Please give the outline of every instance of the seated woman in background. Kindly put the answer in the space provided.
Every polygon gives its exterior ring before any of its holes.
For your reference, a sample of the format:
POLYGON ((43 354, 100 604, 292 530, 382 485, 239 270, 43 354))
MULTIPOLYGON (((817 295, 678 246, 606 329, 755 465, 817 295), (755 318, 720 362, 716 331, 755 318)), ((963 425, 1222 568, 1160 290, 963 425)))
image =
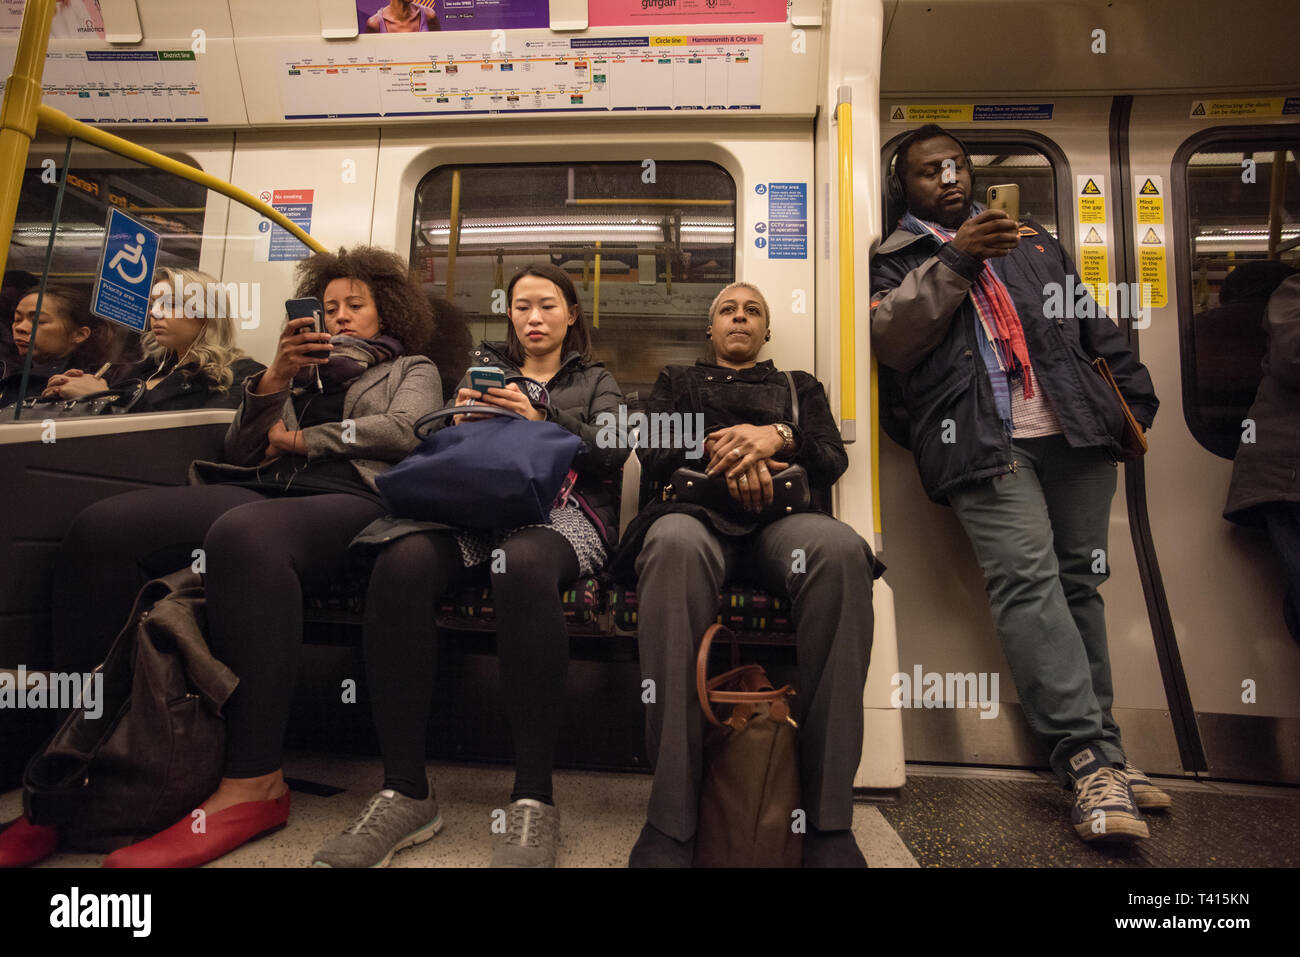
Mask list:
POLYGON ((174 411, 212 407, 238 407, 243 397, 243 381, 266 367, 247 356, 236 344, 236 327, 224 285, 206 273, 195 270, 160 267, 155 273, 150 305, 150 329, 142 337, 143 360, 116 368, 103 378, 73 368, 49 379, 44 393, 69 400, 140 380, 145 387, 131 412, 174 411))
POLYGON ((569 643, 560 593, 580 577, 590 576, 604 566, 616 519, 616 504, 605 483, 618 478, 627 449, 600 447, 596 418, 603 413, 615 414, 623 397, 612 375, 590 356, 589 334, 572 280, 558 267, 533 264, 514 276, 507 289, 509 320, 505 344, 484 344, 473 356, 474 365, 500 368, 507 384, 481 395, 462 380, 454 405, 481 402, 511 410, 531 420, 553 422, 582 438, 587 448, 573 462, 578 478, 566 507, 552 508, 549 523, 490 533, 466 532, 434 523, 387 517, 364 530, 358 546, 383 546, 374 567, 365 604, 364 651, 373 715, 384 759, 384 783, 352 825, 315 854, 315 866, 370 867, 385 865, 396 851, 431 838, 442 825, 437 799, 425 770, 425 737, 437 660, 437 605, 446 588, 475 578, 491 582, 497 618, 497 644, 502 690, 516 753, 516 775, 504 835, 494 854, 493 867, 554 867, 559 839, 559 814, 552 795, 552 764, 562 716, 569 643), (519 384, 532 391, 541 385, 532 401, 519 384))
POLYGON ((788 378, 769 361, 757 357, 771 335, 768 303, 754 285, 737 282, 721 291, 711 306, 707 331, 714 357, 689 366, 670 366, 660 373, 646 410, 648 414, 704 415, 705 459, 689 461, 685 449, 637 448, 644 478, 664 487, 679 467, 701 468, 724 479, 740 511, 725 514, 698 504, 668 501, 649 504, 629 526, 615 562, 617 572, 638 574, 638 646, 643 678, 653 680, 658 695, 647 707, 647 752, 655 768, 646 824, 630 855, 629 866, 691 866, 703 769, 702 714, 696 693, 696 644, 717 615, 719 592, 736 578, 791 599, 797 638, 799 765, 808 830, 803 842, 804 866, 866 866, 852 833, 853 779, 860 759, 863 730, 862 698, 873 637, 872 581, 883 571, 865 541, 849 526, 820 511, 804 511, 761 523, 756 514, 773 501, 773 484, 790 464, 805 467, 815 508, 846 469, 849 461, 821 383, 806 372, 792 372, 800 416, 796 427, 788 378))
MULTIPOLYGON (((245 381, 242 403, 224 439, 224 464, 195 462, 190 474, 196 486, 144 489, 106 498, 83 510, 74 521, 55 560, 52 635, 56 671, 85 672, 101 661, 143 581, 190 565, 195 547, 204 549, 207 627, 211 649, 241 680, 225 707, 227 746, 225 777, 205 803, 206 831, 195 834, 189 816, 152 838, 117 851, 104 862, 109 867, 198 866, 287 821, 290 797, 280 769, 282 743, 297 675, 304 591, 322 590, 350 574, 346 548, 357 532, 386 512, 373 481, 417 446, 414 423, 440 405, 441 387, 436 365, 421 354, 434 332, 429 301, 400 257, 382 249, 359 247, 333 254, 317 254, 299 263, 297 295, 320 297, 329 334, 309 331, 310 317, 287 323, 270 367, 245 381)), ((33 863, 55 849, 55 829, 34 826, 24 818, 0 833, 0 867, 33 863)))
MULTIPOLYGON (((25 397, 40 396, 51 377, 72 370, 96 372, 108 358, 112 335, 107 322, 90 314, 88 298, 81 291, 65 286, 47 285, 41 302, 40 315, 36 316, 38 289, 29 290, 19 301, 12 318, 14 343, 20 358, 24 359, 31 350, 33 363, 25 397)), ((0 406, 6 406, 18 400, 22 376, 22 363, 6 368, 0 381, 0 406)))

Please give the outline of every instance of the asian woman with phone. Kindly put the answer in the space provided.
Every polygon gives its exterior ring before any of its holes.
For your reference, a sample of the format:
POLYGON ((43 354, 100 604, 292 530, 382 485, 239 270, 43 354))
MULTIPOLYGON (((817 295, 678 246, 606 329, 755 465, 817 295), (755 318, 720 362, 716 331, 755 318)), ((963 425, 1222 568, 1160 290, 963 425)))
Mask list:
MULTIPOLYGON (((475 580, 491 582, 497 614, 497 641, 502 688, 516 752, 516 775, 504 833, 493 857, 493 866, 523 867, 555 866, 560 816, 554 802, 551 771, 561 718, 569 642, 559 593, 576 579, 593 574, 605 563, 617 512, 609 487, 618 477, 627 451, 597 442, 597 416, 616 412, 623 397, 612 375, 591 358, 589 335, 573 283, 560 268, 535 264, 515 275, 508 287, 509 320, 506 342, 480 346, 451 406, 488 403, 533 421, 552 421, 582 438, 587 448, 573 462, 578 478, 567 506, 552 509, 548 523, 487 534, 392 517, 376 522, 358 538, 358 544, 379 548, 366 600, 364 648, 373 713, 384 758, 384 780, 352 826, 324 846, 314 857, 317 867, 369 867, 385 865, 396 851, 431 838, 442 825, 436 796, 424 769, 425 735, 437 658, 436 610, 440 596, 449 586, 475 580)), ((470 429, 468 414, 455 416, 445 427, 470 429)))

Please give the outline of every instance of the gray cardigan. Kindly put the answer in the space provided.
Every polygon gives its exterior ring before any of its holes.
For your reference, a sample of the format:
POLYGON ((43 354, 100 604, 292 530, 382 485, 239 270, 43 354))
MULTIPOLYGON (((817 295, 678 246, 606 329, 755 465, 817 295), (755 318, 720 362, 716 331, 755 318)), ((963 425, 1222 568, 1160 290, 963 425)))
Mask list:
MULTIPOLYGON (((377 491, 374 479, 420 445, 413 428, 421 417, 441 406, 441 377, 432 361, 422 356, 403 356, 367 369, 349 388, 344 399, 343 420, 309 427, 303 430, 308 460, 333 457, 348 458, 368 487, 377 491), (355 435, 343 427, 350 421, 355 435)), ((288 390, 261 396, 254 392, 261 378, 262 372, 246 380, 243 400, 224 439, 224 463, 194 462, 189 472, 191 485, 253 477, 265 457, 268 431, 280 419, 290 431, 297 429, 296 415, 288 390)))

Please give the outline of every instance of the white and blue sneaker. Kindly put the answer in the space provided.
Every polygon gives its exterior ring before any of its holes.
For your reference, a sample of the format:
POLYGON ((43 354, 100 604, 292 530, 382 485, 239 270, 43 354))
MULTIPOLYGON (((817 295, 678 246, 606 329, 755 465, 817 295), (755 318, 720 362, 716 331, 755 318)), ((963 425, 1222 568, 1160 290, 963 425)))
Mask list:
POLYGON ((1138 808, 1144 811, 1153 810, 1164 810, 1170 808, 1172 803, 1170 795, 1154 785, 1146 774, 1126 761, 1124 772, 1134 796, 1135 802, 1138 808))
POLYGON ((1074 802, 1071 814, 1071 821, 1077 835, 1086 842, 1119 841, 1132 841, 1149 837, 1148 827, 1142 819, 1124 770, 1103 763, 1090 748, 1086 748, 1072 757, 1069 763, 1074 776, 1074 802))

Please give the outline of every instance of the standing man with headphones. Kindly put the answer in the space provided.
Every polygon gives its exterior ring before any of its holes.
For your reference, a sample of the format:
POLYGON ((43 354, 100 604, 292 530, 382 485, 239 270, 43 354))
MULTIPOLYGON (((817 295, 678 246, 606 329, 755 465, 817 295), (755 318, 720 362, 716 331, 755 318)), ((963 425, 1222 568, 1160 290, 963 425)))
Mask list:
POLYGON ((932 123, 913 131, 898 148, 890 198, 905 209, 896 229, 879 247, 872 262, 871 328, 873 348, 880 363, 893 371, 908 415, 910 444, 928 497, 954 508, 984 572, 992 614, 1026 717, 1050 751, 1052 769, 1075 793, 1071 824, 1083 841, 1144 839, 1149 833, 1138 809, 1167 809, 1170 799, 1127 761, 1111 709, 1113 696, 1102 599, 1097 589, 1108 576, 1107 534, 1124 418, 1114 395, 1088 364, 1103 356, 1139 424, 1148 429, 1158 406, 1150 375, 1128 348, 1124 335, 1090 298, 1073 310, 1049 309, 1049 302, 1075 301, 1077 273, 1068 254, 1043 226, 973 202, 970 154, 956 138, 932 123))

